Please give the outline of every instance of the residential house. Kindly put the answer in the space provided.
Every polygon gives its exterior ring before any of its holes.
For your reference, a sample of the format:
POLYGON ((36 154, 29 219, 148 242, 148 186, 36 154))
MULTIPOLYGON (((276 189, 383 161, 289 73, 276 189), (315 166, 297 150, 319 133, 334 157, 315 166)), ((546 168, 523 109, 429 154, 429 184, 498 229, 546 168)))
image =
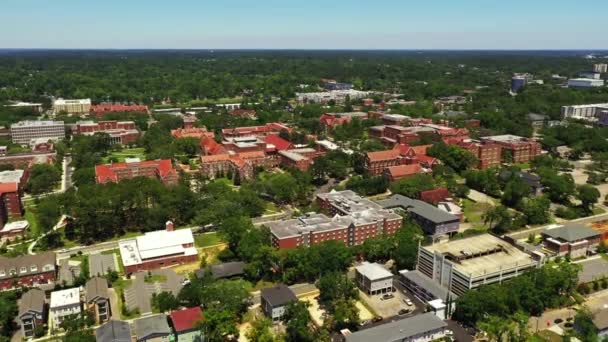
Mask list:
POLYGON ((55 329, 59 328, 65 317, 68 316, 81 313, 81 297, 80 288, 71 288, 52 292, 51 291, 50 302, 50 308, 51 326, 55 329))
POLYGON ((384 324, 379 325, 352 333, 349 331, 344 332, 345 342, 367 342, 371 341, 386 342, 406 341, 411 342, 427 342, 439 340, 446 336, 448 325, 433 313, 429 312, 423 314, 417 315, 404 319, 397 320, 384 324))
POLYGON ((106 278, 97 277, 93 277, 86 283, 85 288, 86 295, 85 300, 87 310, 93 314, 97 323, 102 323, 108 320, 111 315, 110 303, 108 291, 108 284, 106 278))
POLYGON ((281 284, 268 288, 261 289, 261 306, 264 313, 267 316, 274 322, 279 321, 283 316, 285 314, 286 308, 289 303, 297 301, 297 298, 290 288, 283 284, 281 284))
POLYGON ((203 314, 200 307, 194 307, 176 311, 171 311, 170 318, 177 338, 177 342, 204 342, 203 330, 198 326, 198 323, 203 320, 203 314))
POLYGON ((157 314, 137 319, 133 322, 133 326, 137 342, 166 342, 173 341, 173 335, 165 314, 157 314))
POLYGON ((96 342, 132 342, 131 332, 131 328, 129 323, 125 321, 115 320, 110 320, 104 324, 99 327, 96 331, 96 342))
POLYGON ((23 294, 23 295, 19 301, 19 310, 17 320, 20 323, 21 327, 22 336, 28 338, 33 337, 37 327, 42 327, 46 322, 45 297, 44 291, 34 288, 23 294))
POLYGON ((394 291, 393 282, 393 274, 381 265, 376 263, 363 262, 358 266, 355 267, 355 281, 360 290, 369 295, 373 295, 391 293, 394 291))
POLYGON ((560 256, 568 256, 573 259, 586 256, 590 251, 594 251, 597 247, 601 239, 601 233, 589 227, 579 224, 568 223, 570 224, 551 226, 540 233, 543 239, 543 245, 546 249, 551 251, 560 256))
POLYGON ((56 278, 55 252, 47 252, 34 255, 25 255, 12 258, 4 257, 0 257, 0 289, 3 290, 11 289, 16 286, 23 286, 28 287, 37 286, 54 282, 56 278))

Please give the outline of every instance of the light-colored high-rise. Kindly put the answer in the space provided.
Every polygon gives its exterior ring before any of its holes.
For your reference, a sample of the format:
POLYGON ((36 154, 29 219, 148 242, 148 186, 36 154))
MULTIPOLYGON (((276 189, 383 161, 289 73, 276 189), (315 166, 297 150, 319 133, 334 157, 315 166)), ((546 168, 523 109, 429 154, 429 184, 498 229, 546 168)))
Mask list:
POLYGON ((11 125, 10 130, 13 144, 29 145, 32 140, 42 138, 55 141, 65 138, 65 125, 63 121, 22 121, 11 125))
POLYGON ((54 101, 53 107, 53 111, 55 115, 56 114, 64 112, 68 114, 76 115, 85 114, 89 114, 91 107, 91 99, 58 99, 54 101))
POLYGON ((604 73, 608 72, 608 64, 602 63, 600 64, 594 64, 593 67, 593 72, 600 73, 604 73))

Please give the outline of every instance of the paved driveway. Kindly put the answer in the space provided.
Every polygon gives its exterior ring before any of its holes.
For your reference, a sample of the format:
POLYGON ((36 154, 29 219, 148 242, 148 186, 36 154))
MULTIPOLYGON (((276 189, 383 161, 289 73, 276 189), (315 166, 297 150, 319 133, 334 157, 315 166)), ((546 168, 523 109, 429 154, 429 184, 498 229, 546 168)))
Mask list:
POLYGON ((127 307, 130 311, 138 308, 141 314, 151 313, 152 311, 151 300, 153 295, 163 292, 170 292, 176 296, 178 295, 182 287, 182 283, 185 277, 176 273, 170 269, 163 270, 157 270, 151 271, 152 275, 164 276, 165 280, 151 283, 144 280, 148 272, 139 272, 135 274, 131 286, 125 290, 125 298, 127 307))

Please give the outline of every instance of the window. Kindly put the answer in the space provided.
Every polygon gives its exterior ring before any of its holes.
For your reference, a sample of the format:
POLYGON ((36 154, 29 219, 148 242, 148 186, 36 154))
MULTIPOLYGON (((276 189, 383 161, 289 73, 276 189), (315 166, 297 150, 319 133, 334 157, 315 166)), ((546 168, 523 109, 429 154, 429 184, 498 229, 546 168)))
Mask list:
POLYGON ((31 265, 30 267, 30 271, 32 272, 36 272, 37 270, 37 265, 31 265))
POLYGON ((54 269, 54 266, 50 264, 45 265, 43 267, 43 271, 50 271, 54 269))
POLYGON ((21 267, 20 269, 20 273, 26 273, 27 271, 27 267, 21 267))
POLYGON ((9 274, 12 275, 16 275, 16 273, 17 273, 15 268, 13 268, 9 270, 9 274))
POLYGON ((6 275, 5 271, 3 270, 4 269, 0 270, 0 277, 2 277, 6 275))

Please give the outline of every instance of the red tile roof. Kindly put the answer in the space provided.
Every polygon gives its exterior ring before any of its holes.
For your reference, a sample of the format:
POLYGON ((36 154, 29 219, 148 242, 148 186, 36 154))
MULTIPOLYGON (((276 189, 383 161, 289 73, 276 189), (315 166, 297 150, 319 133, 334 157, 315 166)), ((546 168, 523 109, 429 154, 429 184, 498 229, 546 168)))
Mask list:
POLYGON ((370 161, 375 162, 394 159, 399 158, 400 154, 398 150, 383 150, 385 151, 381 151, 369 152, 367 153, 367 157, 370 161))
POLYGON ((170 317, 174 328, 177 333, 189 330, 196 328, 196 323, 204 318, 202 311, 200 307, 192 307, 194 308, 183 309, 185 310, 175 311, 171 312, 170 317))
POLYGON ((420 198, 422 201, 436 205, 439 202, 444 201, 451 196, 447 188, 440 188, 436 189, 430 190, 420 192, 420 198))
POLYGON ((422 170, 421 166, 418 164, 410 164, 408 165, 401 165, 389 167, 387 169, 388 172, 393 179, 397 179, 401 178, 415 175, 420 173, 422 170))
POLYGON ((18 192, 18 183, 12 182, 8 183, 0 183, 0 194, 6 193, 17 192, 18 192))
POLYGON ((438 164, 439 164, 439 160, 433 157, 428 156, 424 155, 417 155, 416 158, 419 164, 420 164, 426 167, 431 168, 433 165, 438 164))
POLYGON ((229 114, 233 116, 254 116, 256 115, 256 111, 255 110, 243 109, 235 109, 229 112, 229 114))
POLYGON ((163 159, 161 160, 154 160, 129 163, 119 163, 96 165, 95 169, 96 179, 98 183, 114 182, 118 182, 118 175, 113 171, 117 169, 143 167, 155 167, 158 173, 158 177, 163 179, 170 175, 178 173, 173 167, 170 159, 163 159))
POLYGON ((108 112, 143 112, 148 113, 148 107, 144 105, 133 105, 111 104, 101 104, 99 105, 92 105, 90 109, 90 113, 101 114, 108 112))
POLYGON ((207 136, 205 136, 201 141, 199 145, 200 145, 201 149, 208 155, 212 155, 225 153, 226 151, 224 147, 220 144, 217 143, 214 139, 207 136))
POLYGON ((275 134, 272 134, 265 137, 264 140, 267 144, 271 144, 275 146, 278 151, 286 150, 289 149, 293 148, 293 144, 290 142, 282 138, 275 134))
POLYGON ((344 124, 351 121, 351 117, 338 117, 334 115, 327 114, 323 114, 319 119, 321 123, 327 126, 331 127, 335 127, 335 126, 344 124))
POLYGON ((180 128, 171 130, 171 135, 176 138, 186 138, 190 137, 194 138, 201 139, 205 137, 214 138, 215 135, 214 132, 209 132, 206 128, 202 127, 200 128, 180 128))

